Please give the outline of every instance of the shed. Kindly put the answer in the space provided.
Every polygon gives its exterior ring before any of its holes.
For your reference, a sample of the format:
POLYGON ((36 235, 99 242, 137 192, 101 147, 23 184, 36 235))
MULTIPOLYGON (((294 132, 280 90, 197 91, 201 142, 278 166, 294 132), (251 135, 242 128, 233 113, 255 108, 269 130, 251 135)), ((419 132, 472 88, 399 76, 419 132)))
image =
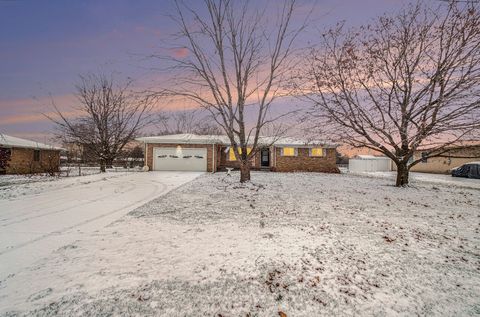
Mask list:
POLYGON ((353 158, 349 160, 349 172, 379 172, 390 171, 392 170, 391 165, 391 159, 387 157, 383 156, 363 155, 358 155, 353 158))

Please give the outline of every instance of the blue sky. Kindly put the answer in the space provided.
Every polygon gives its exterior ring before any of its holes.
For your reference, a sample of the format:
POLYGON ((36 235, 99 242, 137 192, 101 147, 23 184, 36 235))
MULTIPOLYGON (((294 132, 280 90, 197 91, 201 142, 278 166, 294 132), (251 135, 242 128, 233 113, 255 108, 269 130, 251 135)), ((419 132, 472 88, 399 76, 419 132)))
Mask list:
MULTIPOLYGON (((115 72, 120 77, 133 77, 139 84, 157 75, 151 67, 161 67, 160 62, 145 58, 151 54, 176 54, 167 50, 169 37, 175 32, 175 25, 167 16, 173 12, 173 0, 0 0, 0 132, 20 136, 43 140, 52 130, 52 124, 40 115, 51 110, 50 97, 64 109, 68 110, 75 102, 72 96, 79 74, 90 72, 115 72)), ((383 12, 394 11, 409 2, 405 0, 323 0, 313 1, 303 0, 302 5, 311 5, 315 2, 315 9, 311 24, 312 29, 303 35, 302 42, 315 42, 318 31, 334 25, 339 21, 345 20, 352 25, 364 24, 383 12)), ((268 1, 267 5, 274 6, 276 1, 268 1)), ((198 6, 200 1, 191 2, 198 6)))

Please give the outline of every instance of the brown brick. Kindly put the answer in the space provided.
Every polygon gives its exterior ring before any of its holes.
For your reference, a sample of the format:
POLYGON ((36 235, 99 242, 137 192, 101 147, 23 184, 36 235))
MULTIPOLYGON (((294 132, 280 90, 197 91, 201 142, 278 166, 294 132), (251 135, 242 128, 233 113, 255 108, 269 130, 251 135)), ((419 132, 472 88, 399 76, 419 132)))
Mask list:
MULTIPOLYGON (((309 157, 309 148, 298 148, 298 156, 292 157, 285 157, 281 156, 281 148, 275 148, 276 154, 276 158, 274 158, 271 152, 270 162, 271 166, 269 170, 283 172, 298 172, 302 171, 313 172, 319 172, 338 173, 339 171, 336 165, 336 149, 325 149, 326 153, 325 157, 309 157)), ((207 171, 212 172, 212 162, 213 150, 215 151, 216 165, 215 163, 216 171, 223 170, 228 167, 239 169, 239 161, 228 161, 229 152, 226 152, 227 146, 219 145, 214 146, 207 144, 175 144, 147 144, 147 164, 150 170, 153 168, 153 147, 175 147, 180 146, 184 148, 207 148, 207 171)), ((252 169, 256 170, 261 169, 261 162, 260 151, 258 151, 252 160, 252 169)))
POLYGON ((276 153, 274 170, 281 172, 315 172, 340 173, 336 165, 336 150, 332 148, 324 149, 326 151, 326 155, 322 157, 310 157, 308 148, 297 148, 297 156, 293 156, 289 157, 285 156, 281 156, 281 148, 277 147, 275 149, 276 153))
POLYGON ((60 163, 60 152, 57 150, 40 150, 40 161, 34 161, 34 149, 22 148, 12 148, 10 161, 8 163, 9 165, 6 170, 7 174, 19 174, 38 173, 42 173, 52 171, 58 171, 60 163))

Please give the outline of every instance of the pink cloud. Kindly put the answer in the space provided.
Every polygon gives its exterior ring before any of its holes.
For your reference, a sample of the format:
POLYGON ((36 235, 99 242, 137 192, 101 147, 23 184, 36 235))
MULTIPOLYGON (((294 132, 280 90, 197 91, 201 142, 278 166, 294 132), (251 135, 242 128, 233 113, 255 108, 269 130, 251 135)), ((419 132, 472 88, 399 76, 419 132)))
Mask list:
POLYGON ((50 96, 44 96, 37 98, 4 100, 0 100, 0 127, 4 125, 12 125, 24 123, 44 122, 49 121, 44 115, 45 114, 52 116, 54 115, 54 108, 52 104, 52 99, 58 108, 63 112, 70 116, 74 114, 72 106, 77 103, 76 97, 71 94, 69 95, 63 95, 53 96, 53 100, 50 96))
MULTIPOLYGON (((22 114, 7 116, 0 119, 0 125, 11 125, 23 123, 44 122, 50 121, 47 116, 57 120, 59 117, 56 112, 46 112, 44 113, 22 114)), ((76 111, 62 111, 63 115, 68 118, 80 114, 80 112, 76 111)))
POLYGON ((172 49, 171 52, 173 56, 173 57, 178 58, 184 58, 188 56, 189 52, 190 51, 186 48, 175 48, 177 49, 172 49))

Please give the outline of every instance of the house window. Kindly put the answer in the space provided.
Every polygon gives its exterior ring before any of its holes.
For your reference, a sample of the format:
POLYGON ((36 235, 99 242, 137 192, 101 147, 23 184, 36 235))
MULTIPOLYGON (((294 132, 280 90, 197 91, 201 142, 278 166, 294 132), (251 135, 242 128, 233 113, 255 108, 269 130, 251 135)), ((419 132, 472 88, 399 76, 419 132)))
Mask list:
POLYGON ((426 152, 422 152, 421 155, 421 162, 423 163, 427 163, 428 159, 428 153, 426 152))
MULTIPOLYGON (((229 161, 236 161, 236 159, 233 147, 230 147, 229 152, 229 161)), ((252 150, 251 148, 247 148, 247 155, 250 154, 251 150, 252 150)), ((241 148, 238 148, 239 154, 243 153, 241 148)))
POLYGON ((281 149, 281 156, 297 156, 297 149, 292 147, 285 147, 281 149))
POLYGON ((40 150, 34 150, 33 160, 36 162, 39 162, 40 160, 40 150))
POLYGON ((311 148, 310 151, 310 156, 315 157, 322 157, 324 156, 324 152, 323 148, 311 148))

